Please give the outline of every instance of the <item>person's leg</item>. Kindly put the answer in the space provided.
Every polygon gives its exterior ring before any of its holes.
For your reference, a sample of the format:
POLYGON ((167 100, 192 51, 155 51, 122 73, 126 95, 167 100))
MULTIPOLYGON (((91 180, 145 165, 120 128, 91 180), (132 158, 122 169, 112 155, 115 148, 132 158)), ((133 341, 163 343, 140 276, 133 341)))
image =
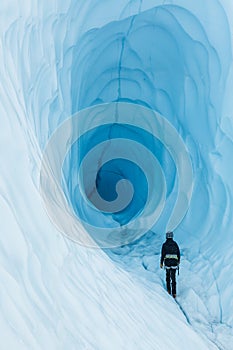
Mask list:
POLYGON ((171 269, 171 273, 172 287, 172 294, 175 298, 176 296, 176 269, 171 269))
POLYGON ((171 293, 171 288, 170 281, 171 277, 170 272, 171 274, 171 269, 166 269, 166 280, 167 290, 170 295, 171 293))

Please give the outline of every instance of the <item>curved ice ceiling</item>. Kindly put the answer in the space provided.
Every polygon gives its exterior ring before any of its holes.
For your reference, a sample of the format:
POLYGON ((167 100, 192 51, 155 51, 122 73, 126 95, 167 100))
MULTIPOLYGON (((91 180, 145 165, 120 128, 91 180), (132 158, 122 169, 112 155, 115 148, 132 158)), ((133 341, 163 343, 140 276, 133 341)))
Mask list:
MULTIPOLYGON (((13 107, 20 115, 20 124, 25 122, 26 130, 32 126, 42 151, 46 149, 47 141, 71 115, 96 110, 102 106, 112 106, 117 102, 120 106, 129 105, 137 111, 143 108, 163 117, 165 122, 174 128, 188 151, 192 166, 193 191, 188 213, 175 231, 182 246, 192 246, 190 259, 197 263, 199 253, 204 257, 202 263, 212 256, 210 264, 218 269, 219 275, 215 277, 220 300, 220 310, 216 310, 217 322, 232 322, 232 316, 230 312, 232 283, 229 279, 231 268, 229 264, 231 253, 229 247, 232 242, 232 205, 233 181, 231 175, 233 169, 231 160, 232 148, 232 58, 231 51, 232 9, 229 1, 182 1, 122 1, 105 1, 65 2, 57 1, 23 4, 18 9, 10 0, 6 5, 6 16, 0 22, 0 26, 7 28, 4 40, 6 45, 4 67, 9 83, 6 88, 14 103, 13 107), (19 19, 13 23, 17 9, 19 19), (198 242, 193 249, 192 242, 198 242)), ((94 225, 122 225, 141 215, 148 193, 148 181, 140 167, 127 159, 113 160, 101 167, 97 179, 98 190, 103 199, 107 201, 116 199, 115 185, 119 179, 128 178, 136 191, 134 200, 126 210, 112 214, 92 215, 77 194, 78 189, 77 174, 80 162, 91 149, 102 142, 115 139, 122 145, 121 138, 136 142, 151 152, 163 172, 158 183, 166 182, 166 188, 158 188, 165 197, 165 206, 159 220, 152 228, 157 233, 163 233, 169 222, 177 197, 179 186, 177 175, 177 165, 170 153, 158 137, 139 129, 131 114, 129 118, 131 124, 127 128, 116 123, 103 126, 109 117, 100 116, 100 125, 73 144, 67 155, 63 168, 64 178, 62 184, 71 209, 78 215, 93 221, 94 225)), ((93 120, 87 117, 81 126, 85 128, 92 126, 93 120)), ((141 118, 145 130, 148 125, 147 118, 141 118)), ((137 162, 143 158, 136 152, 137 162)))
MULTIPOLYGON (((193 192, 189 210, 181 225, 179 223, 186 212, 187 205, 180 206, 179 220, 171 227, 197 235, 204 231, 208 240, 216 229, 228 234, 231 206, 229 200, 232 188, 232 181, 228 175, 230 150, 232 146, 230 136, 229 101, 229 83, 226 90, 231 61, 230 27, 226 13, 232 9, 225 1, 226 12, 219 1, 207 1, 204 5, 198 1, 186 3, 182 1, 162 3, 158 1, 122 2, 115 8, 104 1, 97 5, 90 1, 83 6, 71 3, 66 5, 57 4, 59 10, 54 18, 54 2, 48 7, 41 3, 41 23, 33 21, 33 9, 21 7, 19 11, 29 14, 27 22, 20 21, 10 27, 6 33, 6 41, 14 49, 13 58, 18 70, 28 116, 34 128, 42 149, 61 123, 72 115, 89 107, 113 103, 137 105, 154 111, 163 117, 165 122, 173 127, 182 140, 190 156, 193 172, 193 192), (16 30, 26 25, 26 36, 18 38, 16 30), (42 39, 47 35, 51 36, 46 40, 42 39), (22 52, 24 59, 19 62, 22 52)), ((98 144, 111 139, 130 140, 140 143, 156 158, 163 173, 157 180, 157 187, 166 200, 160 219, 147 226, 156 231, 164 231, 169 225, 179 191, 179 180, 188 176, 184 171, 177 177, 177 167, 166 146, 159 138, 145 130, 139 130, 132 119, 129 126, 117 124, 116 119, 107 124, 108 116, 99 117, 99 127, 90 131, 71 147, 63 165, 64 177, 63 186, 72 211, 78 216, 95 226, 112 227, 125 225, 142 214, 148 197, 148 180, 139 165, 122 158, 110 161, 98 168, 96 186, 103 201, 116 201, 116 184, 124 178, 133 185, 134 195, 132 202, 123 209, 114 213, 94 213, 87 208, 90 203, 81 197, 86 194, 82 184, 77 176, 81 160, 98 144), (167 187, 160 189, 163 182, 167 187)), ((90 128, 92 120, 85 119, 84 127, 90 128)), ((92 162, 100 165, 101 154, 92 162)), ((186 205, 190 195, 183 191, 186 205)), ((144 126, 148 124, 147 118, 142 115, 144 126)), ((92 183, 86 191, 92 192, 92 183)), ((141 162, 140 152, 135 153, 141 162)))
MULTIPOLYGON (((60 96, 55 94, 53 101, 47 101, 48 115, 40 117, 36 122, 37 133, 42 145, 48 140, 45 136, 45 126, 48 119, 48 134, 55 132, 62 121, 71 115, 89 108, 77 117, 78 121, 70 121, 71 134, 77 134, 75 140, 74 135, 62 136, 62 127, 53 149, 57 152, 61 138, 66 145, 67 156, 63 151, 58 168, 63 166, 64 178, 63 187, 72 211, 67 218, 62 217, 61 230, 76 240, 71 231, 78 216, 100 245, 117 245, 119 234, 127 237, 124 243, 132 241, 150 229, 158 232, 176 228, 197 234, 203 230, 211 235, 214 228, 225 227, 229 219, 230 207, 227 203, 230 182, 221 171, 227 169, 223 155, 231 146, 228 141, 222 142, 226 136, 221 127, 223 101, 225 96, 226 81, 231 63, 231 53, 230 30, 227 17, 220 2, 206 2, 204 9, 198 1, 189 8, 182 7, 181 3, 165 4, 143 11, 143 1, 134 15, 112 21, 97 28, 78 29, 75 41, 72 37, 73 30, 67 32, 63 42, 64 66, 59 68, 61 62, 57 63, 60 96), (188 208, 193 185, 193 194, 186 220, 179 226, 188 208), (173 127, 177 135, 170 135, 166 125, 173 127), (157 114, 163 119, 164 125, 159 125, 157 114), (85 170, 80 170, 88 154, 85 170), (190 158, 193 174, 186 156, 186 151, 190 158), (70 104, 68 111, 61 110, 67 105, 67 100, 70 104), (181 137, 183 148, 176 145, 181 137), (122 184, 121 188, 118 196, 116 187, 122 184), (117 108, 129 109, 121 113, 117 108), (154 116, 149 116, 150 110, 154 110, 154 116), (70 217, 75 219, 69 227, 70 217), (72 39, 73 45, 66 45, 72 39), (143 153, 145 147, 149 152, 143 153), (186 183, 183 189, 182 181, 186 183)), ((45 196, 49 197, 49 185, 44 183, 45 196)), ((134 12, 132 8, 125 6, 129 14, 134 12)), ((100 21, 102 16, 96 11, 96 16, 100 21)), ((55 209, 54 220, 58 216, 55 209)), ((56 202, 54 197, 51 203, 56 202)))

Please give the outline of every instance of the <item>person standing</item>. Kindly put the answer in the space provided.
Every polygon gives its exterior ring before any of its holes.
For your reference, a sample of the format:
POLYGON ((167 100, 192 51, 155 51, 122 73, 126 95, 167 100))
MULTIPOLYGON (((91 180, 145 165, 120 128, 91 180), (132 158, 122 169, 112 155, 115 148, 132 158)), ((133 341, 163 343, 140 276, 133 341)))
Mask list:
POLYGON ((173 236, 174 236, 172 231, 170 231, 166 233, 166 240, 163 244, 162 246, 161 253, 160 268, 161 268, 165 267, 166 271, 166 285, 168 293, 170 294, 172 293, 173 298, 176 298, 176 272, 180 263, 180 250, 178 244, 173 240, 173 236))

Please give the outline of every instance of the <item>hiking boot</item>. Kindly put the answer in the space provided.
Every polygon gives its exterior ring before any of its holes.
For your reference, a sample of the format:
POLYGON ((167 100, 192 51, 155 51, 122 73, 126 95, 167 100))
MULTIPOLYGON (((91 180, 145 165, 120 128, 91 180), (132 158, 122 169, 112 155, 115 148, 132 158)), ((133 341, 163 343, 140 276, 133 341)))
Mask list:
POLYGON ((176 298, 176 294, 171 295, 174 297, 172 298, 176 298))

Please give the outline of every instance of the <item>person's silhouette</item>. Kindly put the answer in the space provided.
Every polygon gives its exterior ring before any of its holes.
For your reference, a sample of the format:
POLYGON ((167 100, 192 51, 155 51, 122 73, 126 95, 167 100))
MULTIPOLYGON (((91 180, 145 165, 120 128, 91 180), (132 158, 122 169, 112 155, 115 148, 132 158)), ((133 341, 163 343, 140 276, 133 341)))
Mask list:
POLYGON ((170 295, 172 291, 172 294, 175 299, 176 297, 176 271, 179 265, 180 261, 180 250, 178 245, 173 239, 173 232, 170 231, 166 233, 166 242, 163 243, 161 253, 160 267, 163 268, 163 264, 165 266, 166 272, 166 282, 167 290, 170 295), (171 281, 172 283, 172 289, 171 286, 171 281))

